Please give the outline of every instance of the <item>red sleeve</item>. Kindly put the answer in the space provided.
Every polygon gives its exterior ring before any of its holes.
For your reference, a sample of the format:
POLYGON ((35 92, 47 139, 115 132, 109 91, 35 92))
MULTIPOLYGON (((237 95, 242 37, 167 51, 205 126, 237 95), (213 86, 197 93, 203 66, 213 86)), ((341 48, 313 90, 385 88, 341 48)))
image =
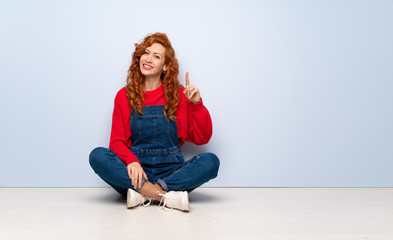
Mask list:
POLYGON ((114 109, 112 119, 112 125, 110 141, 109 148, 127 165, 135 161, 139 162, 139 161, 129 148, 130 148, 131 144, 131 135, 130 124, 131 110, 129 105, 125 87, 123 88, 117 93, 114 103, 114 109))
POLYGON ((182 98, 187 102, 187 120, 188 118, 187 125, 187 137, 184 139, 197 145, 202 145, 208 143, 212 135, 212 122, 211 117, 208 110, 203 104, 202 98, 199 103, 194 104, 189 101, 185 96, 183 92, 184 89, 181 89, 180 93, 182 98))

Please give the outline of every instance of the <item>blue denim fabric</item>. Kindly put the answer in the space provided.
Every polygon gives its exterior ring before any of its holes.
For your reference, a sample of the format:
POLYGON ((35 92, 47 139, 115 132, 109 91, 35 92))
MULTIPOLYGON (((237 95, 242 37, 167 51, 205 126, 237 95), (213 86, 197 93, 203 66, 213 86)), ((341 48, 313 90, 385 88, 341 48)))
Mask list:
MULTIPOLYGON (((139 160, 148 178, 148 181, 154 184, 158 182, 165 191, 191 191, 217 176, 220 163, 218 157, 212 153, 205 153, 196 156, 187 161, 184 160, 184 156, 180 148, 178 140, 176 120, 172 121, 165 117, 163 110, 164 105, 144 106, 143 111, 144 114, 138 114, 134 110, 131 115, 131 137, 132 145, 130 149, 139 160)), ((95 149, 90 153, 89 160, 90 164, 94 171, 106 182, 122 195, 126 196, 128 187, 133 189, 132 184, 127 172, 127 167, 114 152, 107 148, 100 147, 95 149)))

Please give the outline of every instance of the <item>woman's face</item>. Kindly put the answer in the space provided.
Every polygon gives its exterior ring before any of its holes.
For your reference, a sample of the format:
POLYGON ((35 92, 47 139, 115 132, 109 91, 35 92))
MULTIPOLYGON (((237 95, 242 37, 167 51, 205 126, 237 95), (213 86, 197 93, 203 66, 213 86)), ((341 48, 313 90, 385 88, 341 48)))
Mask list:
POLYGON ((141 72, 145 77, 160 76, 162 72, 162 71, 166 71, 165 58, 165 49, 162 45, 158 43, 154 43, 149 47, 146 48, 145 52, 140 58, 140 68, 141 72))

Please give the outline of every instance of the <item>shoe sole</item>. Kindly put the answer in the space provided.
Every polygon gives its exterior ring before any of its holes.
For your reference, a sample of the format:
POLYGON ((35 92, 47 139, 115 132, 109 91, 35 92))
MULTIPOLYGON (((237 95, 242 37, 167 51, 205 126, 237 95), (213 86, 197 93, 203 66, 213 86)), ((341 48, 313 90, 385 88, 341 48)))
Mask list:
POLYGON ((127 194, 127 207, 128 209, 136 207, 131 205, 131 201, 129 201, 133 198, 131 197, 132 193, 132 190, 130 189, 128 189, 127 194))
POLYGON ((185 191, 185 196, 187 196, 183 198, 183 205, 186 206, 186 209, 185 209, 181 211, 189 212, 190 207, 189 204, 189 198, 188 193, 189 192, 185 191))

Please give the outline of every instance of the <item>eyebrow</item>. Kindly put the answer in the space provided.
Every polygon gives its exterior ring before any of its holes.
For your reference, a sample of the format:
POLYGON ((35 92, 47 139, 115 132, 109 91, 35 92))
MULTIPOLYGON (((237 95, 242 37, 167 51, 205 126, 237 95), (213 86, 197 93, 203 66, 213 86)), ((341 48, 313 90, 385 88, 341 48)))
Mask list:
MULTIPOLYGON (((154 54, 158 54, 163 55, 161 53, 155 52, 154 53, 154 54)), ((146 48, 147 49, 145 50, 150 52, 151 51, 146 48)))

